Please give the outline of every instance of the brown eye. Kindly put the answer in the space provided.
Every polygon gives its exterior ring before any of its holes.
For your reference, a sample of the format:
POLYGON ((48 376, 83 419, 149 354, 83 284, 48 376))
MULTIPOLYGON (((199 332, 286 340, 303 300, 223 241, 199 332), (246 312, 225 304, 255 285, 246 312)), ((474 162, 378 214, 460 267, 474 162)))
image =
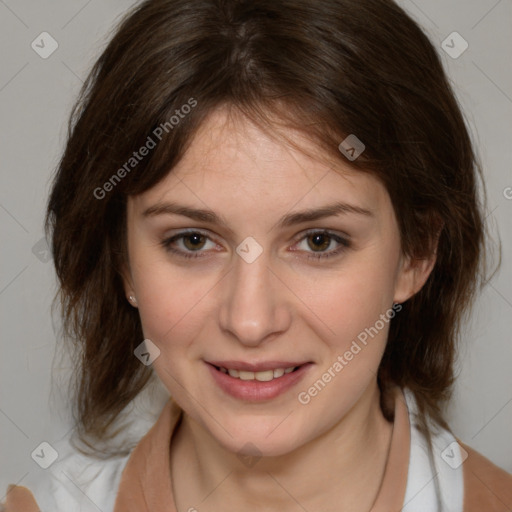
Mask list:
POLYGON ((210 237, 198 231, 186 231, 175 235, 167 239, 162 240, 161 244, 167 252, 169 252, 181 257, 188 258, 206 257, 208 252, 206 249, 215 249, 215 243, 210 238, 210 237), (211 247, 207 247, 209 243, 211 247))
POLYGON ((187 235, 182 238, 184 246, 188 249, 193 250, 201 249, 205 245, 206 237, 199 233, 194 233, 187 235))
POLYGON ((328 248, 331 242, 331 237, 324 233, 315 233, 317 234, 312 234, 307 237, 308 241, 308 245, 311 249, 318 250, 322 251, 328 248), (313 243, 309 243, 310 240, 313 243))
POLYGON ((350 248, 351 244, 348 238, 340 236, 332 232, 324 230, 314 230, 307 233, 299 239, 298 247, 300 251, 308 253, 306 258, 314 259, 318 260, 336 256, 341 256, 343 252, 350 248), (304 245, 301 249, 300 245, 304 245))

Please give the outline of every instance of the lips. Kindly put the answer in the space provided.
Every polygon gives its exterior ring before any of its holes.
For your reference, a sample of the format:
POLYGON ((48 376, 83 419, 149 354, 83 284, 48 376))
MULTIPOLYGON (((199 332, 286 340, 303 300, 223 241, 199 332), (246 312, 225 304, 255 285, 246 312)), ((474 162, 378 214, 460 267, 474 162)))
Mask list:
POLYGON ((313 364, 309 362, 279 361, 268 361, 261 363, 250 363, 239 361, 212 361, 206 363, 214 380, 223 391, 236 398, 248 401, 260 401, 275 398, 294 386, 301 380, 313 364))

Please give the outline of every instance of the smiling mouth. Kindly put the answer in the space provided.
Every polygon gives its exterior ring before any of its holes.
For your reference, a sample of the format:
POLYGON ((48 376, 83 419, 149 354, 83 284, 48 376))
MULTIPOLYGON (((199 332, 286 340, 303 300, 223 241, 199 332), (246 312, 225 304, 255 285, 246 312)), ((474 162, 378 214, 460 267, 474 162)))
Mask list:
POLYGON ((225 368, 220 366, 212 365, 219 372, 226 374, 235 379, 246 381, 251 381, 268 382, 280 378, 289 373, 291 373, 299 369, 302 365, 283 368, 278 368, 255 372, 251 371, 240 370, 229 368, 225 368))
POLYGON ((300 361, 280 360, 251 362, 235 360, 219 360, 215 361, 205 361, 214 382, 224 393, 238 400, 255 403, 274 399, 296 386, 314 366, 314 362, 308 361, 304 362, 300 361))

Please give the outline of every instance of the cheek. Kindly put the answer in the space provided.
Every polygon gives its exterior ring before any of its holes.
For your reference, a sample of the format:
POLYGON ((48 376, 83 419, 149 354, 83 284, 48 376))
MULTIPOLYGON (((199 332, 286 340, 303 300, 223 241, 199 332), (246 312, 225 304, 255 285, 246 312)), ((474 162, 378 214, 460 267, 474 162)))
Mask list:
POLYGON ((322 337, 322 343, 318 343, 319 366, 315 374, 302 385, 297 399, 301 405, 312 406, 308 411, 321 411, 326 425, 333 423, 351 409, 371 382, 375 379, 386 345, 390 323, 396 314, 392 307, 392 280, 382 267, 375 265, 370 267, 362 266, 357 273, 355 268, 343 275, 338 274, 325 279, 317 280, 317 294, 310 293, 307 304, 317 314, 309 316, 314 331, 322 337))
POLYGON ((198 317, 201 313, 201 302, 210 287, 203 280, 198 278, 192 279, 190 274, 177 267, 165 262, 154 261, 150 262, 142 262, 134 267, 134 279, 137 283, 137 293, 139 305, 139 312, 145 336, 159 345, 168 346, 168 340, 173 340, 175 345, 177 341, 186 339, 191 326, 201 325, 198 317))
MULTIPOLYGON (((300 287, 296 290, 303 303, 313 314, 309 313, 310 321, 316 323, 315 332, 324 333, 323 338, 337 350, 344 350, 360 333, 373 326, 392 305, 394 290, 394 273, 392 268, 376 258, 367 258, 358 261, 345 268, 342 272, 318 273, 313 281, 309 280, 301 282, 300 287)), ((386 331, 379 322, 378 326, 381 330, 386 331)))

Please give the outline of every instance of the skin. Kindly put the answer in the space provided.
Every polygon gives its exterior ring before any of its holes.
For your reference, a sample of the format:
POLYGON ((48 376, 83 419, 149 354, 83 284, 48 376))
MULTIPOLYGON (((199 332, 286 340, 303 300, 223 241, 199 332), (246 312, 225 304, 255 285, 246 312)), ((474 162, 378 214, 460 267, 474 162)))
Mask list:
POLYGON ((174 435, 170 457, 174 497, 178 511, 196 507, 201 511, 237 510, 299 510, 299 504, 308 510, 368 511, 375 500, 384 471, 393 428, 381 413, 376 376, 387 338, 389 323, 306 405, 299 403, 297 393, 307 390, 347 350, 360 332, 373 325, 395 303, 403 303, 423 286, 435 260, 412 260, 401 253, 398 227, 389 195, 383 185, 370 174, 353 171, 343 159, 330 163, 305 136, 287 127, 280 131, 309 152, 308 156, 262 131, 245 118, 220 108, 203 123, 185 156, 166 178, 144 194, 129 198, 127 215, 129 264, 124 280, 126 295, 136 295, 144 333, 162 352, 152 365, 161 381, 185 412, 184 419, 174 435), (229 396, 216 385, 204 360, 239 360, 257 362, 272 360, 311 361, 312 365, 299 384, 276 398, 255 404, 229 396), (319 207, 338 200, 369 210, 371 215, 348 213, 286 227, 278 227, 278 221, 284 214, 319 207), (209 208, 225 219, 227 227, 168 213, 147 217, 141 214, 155 204, 173 201, 194 208, 209 208), (198 246, 202 257, 188 259, 166 251, 160 242, 188 228, 199 229, 205 239, 179 239, 171 246, 189 255, 198 246), (235 250, 250 235, 263 248, 260 256, 249 264, 235 250), (330 237, 315 242, 305 231, 326 229, 350 241, 346 249, 330 237), (237 454, 262 456, 253 465, 245 465, 237 454), (319 253, 332 253, 341 246, 340 254, 321 259, 307 258, 319 253))

